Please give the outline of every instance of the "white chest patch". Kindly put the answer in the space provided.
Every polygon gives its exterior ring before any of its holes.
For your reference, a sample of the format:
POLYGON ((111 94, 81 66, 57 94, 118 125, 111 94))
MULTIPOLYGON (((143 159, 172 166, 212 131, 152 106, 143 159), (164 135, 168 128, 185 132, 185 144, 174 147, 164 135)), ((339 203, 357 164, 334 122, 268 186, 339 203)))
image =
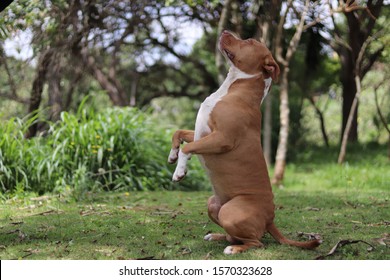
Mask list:
POLYGON ((263 98, 262 96, 261 104, 267 95, 270 89, 272 81, 272 78, 267 78, 269 79, 264 79, 265 85, 263 98))
MULTIPOLYGON (((234 66, 232 65, 226 78, 218 90, 205 99, 201 105, 197 115, 195 126, 195 132, 194 139, 195 141, 208 134, 212 132, 208 124, 209 116, 216 104, 220 101, 222 97, 226 95, 230 86, 238 79, 246 79, 254 77, 260 74, 253 74, 253 75, 243 72, 234 66)), ((270 78, 270 83, 272 80, 270 78)))

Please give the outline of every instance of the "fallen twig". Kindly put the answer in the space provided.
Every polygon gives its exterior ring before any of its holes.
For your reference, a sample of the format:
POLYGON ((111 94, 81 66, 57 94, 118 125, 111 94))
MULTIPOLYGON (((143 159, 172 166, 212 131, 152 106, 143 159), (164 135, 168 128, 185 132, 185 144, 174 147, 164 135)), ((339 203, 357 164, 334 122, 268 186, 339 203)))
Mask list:
POLYGON ((60 214, 65 212, 61 210, 49 210, 47 211, 42 212, 29 215, 28 216, 28 217, 33 216, 44 216, 52 214, 60 214))
POLYGON ((9 224, 14 225, 19 225, 25 223, 22 221, 18 221, 20 222, 12 222, 9 224))
POLYGON ((322 255, 315 258, 317 260, 321 260, 326 258, 327 257, 331 256, 335 254, 339 248, 343 247, 343 246, 357 243, 361 242, 366 244, 370 246, 371 248, 375 249, 375 247, 369 243, 363 240, 342 240, 338 242, 326 255, 322 255))

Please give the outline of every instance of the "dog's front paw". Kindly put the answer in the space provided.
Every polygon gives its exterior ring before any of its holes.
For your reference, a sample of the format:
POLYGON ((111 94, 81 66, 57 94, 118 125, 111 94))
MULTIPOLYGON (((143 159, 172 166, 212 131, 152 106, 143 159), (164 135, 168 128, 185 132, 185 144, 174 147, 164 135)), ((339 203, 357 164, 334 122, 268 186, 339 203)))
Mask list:
POLYGON ((178 160, 176 168, 174 175, 173 173, 172 181, 177 182, 178 182, 186 176, 187 172, 187 161, 191 158, 191 154, 187 154, 183 153, 180 149, 178 156, 178 160))
POLYGON ((177 167, 173 175, 172 180, 172 181, 177 182, 178 182, 183 179, 186 175, 187 174, 187 170, 186 166, 182 167, 184 166, 177 166, 177 167))
POLYGON ((179 152, 179 149, 177 148, 172 148, 169 154, 168 161, 169 164, 173 164, 177 161, 179 152))
POLYGON ((175 182, 177 182, 183 179, 185 176, 187 172, 187 161, 191 158, 191 154, 186 154, 184 153, 180 150, 178 154, 178 161, 175 172, 174 172, 172 180, 175 182))

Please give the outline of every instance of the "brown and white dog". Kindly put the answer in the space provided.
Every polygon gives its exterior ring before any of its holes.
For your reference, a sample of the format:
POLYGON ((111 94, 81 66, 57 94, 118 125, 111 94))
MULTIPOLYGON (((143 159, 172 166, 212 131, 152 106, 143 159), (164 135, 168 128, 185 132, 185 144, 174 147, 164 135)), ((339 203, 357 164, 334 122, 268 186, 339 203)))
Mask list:
POLYGON ((262 151, 260 134, 261 126, 261 116, 260 105, 270 89, 272 80, 276 80, 280 72, 279 67, 265 45, 253 39, 242 40, 225 30, 220 37, 220 50, 230 62, 231 66, 226 79, 218 90, 205 99, 200 108, 196 120, 195 131, 185 130, 179 130, 174 133, 172 140, 172 147, 168 160, 169 164, 178 161, 172 181, 179 181, 186 175, 188 159, 194 154, 198 155, 209 176, 213 186, 214 195, 208 199, 208 212, 210 219, 225 230, 226 234, 209 234, 204 237, 205 240, 228 240, 232 245, 225 248, 224 254, 233 254, 242 252, 252 247, 264 247, 260 240, 267 231, 280 243, 311 249, 316 247, 321 243, 320 239, 306 242, 300 242, 287 239, 279 231, 274 224, 274 210, 273 195, 267 168, 262 151), (188 143, 180 149, 182 142, 188 143))

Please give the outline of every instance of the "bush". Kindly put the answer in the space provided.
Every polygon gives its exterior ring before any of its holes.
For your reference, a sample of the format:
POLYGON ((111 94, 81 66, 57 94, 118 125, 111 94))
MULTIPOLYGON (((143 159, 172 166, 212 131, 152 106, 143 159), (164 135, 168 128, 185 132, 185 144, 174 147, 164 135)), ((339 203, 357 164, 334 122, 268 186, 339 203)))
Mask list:
POLYGON ((61 192, 70 189, 78 196, 88 191, 113 190, 125 190, 129 191, 166 189, 171 190, 198 190, 206 188, 204 174, 198 162, 192 161, 188 177, 179 184, 170 182, 174 166, 168 166, 167 161, 170 145, 171 131, 157 126, 146 113, 134 108, 110 108, 100 113, 89 112, 81 109, 75 116, 64 111, 61 116, 61 121, 51 125, 47 136, 27 140, 23 139, 23 133, 28 124, 20 120, 13 119, 4 124, 0 125, 0 186, 3 192, 11 192, 22 189, 35 192, 39 194, 52 191, 61 192))

